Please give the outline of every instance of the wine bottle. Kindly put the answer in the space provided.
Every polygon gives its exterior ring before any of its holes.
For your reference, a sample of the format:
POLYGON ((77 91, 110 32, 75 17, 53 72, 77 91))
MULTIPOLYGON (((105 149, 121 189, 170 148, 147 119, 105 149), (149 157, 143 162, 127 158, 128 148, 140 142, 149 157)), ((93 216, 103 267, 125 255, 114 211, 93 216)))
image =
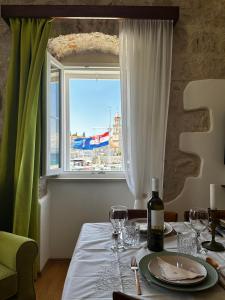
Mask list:
POLYGON ((153 251, 158 252, 163 250, 164 228, 164 205, 162 200, 160 199, 159 194, 159 182, 158 178, 152 178, 152 197, 148 202, 147 208, 148 214, 148 220, 147 241, 147 245, 149 250, 153 251))

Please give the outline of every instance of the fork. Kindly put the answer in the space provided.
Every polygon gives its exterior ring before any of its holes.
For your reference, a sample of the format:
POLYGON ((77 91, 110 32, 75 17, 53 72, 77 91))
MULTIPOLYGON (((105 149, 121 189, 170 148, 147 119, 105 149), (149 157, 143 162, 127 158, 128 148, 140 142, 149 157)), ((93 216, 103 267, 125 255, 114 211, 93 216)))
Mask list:
POLYGON ((135 257, 134 255, 131 259, 131 270, 134 271, 135 275, 135 279, 136 289, 137 295, 141 295, 142 293, 141 294, 141 289, 139 277, 138 272, 138 267, 137 262, 135 257))

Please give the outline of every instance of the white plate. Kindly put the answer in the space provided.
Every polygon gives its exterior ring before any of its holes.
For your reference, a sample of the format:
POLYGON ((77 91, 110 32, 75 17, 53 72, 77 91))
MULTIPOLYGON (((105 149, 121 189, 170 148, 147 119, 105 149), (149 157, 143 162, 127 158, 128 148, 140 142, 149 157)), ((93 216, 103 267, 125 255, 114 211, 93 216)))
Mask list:
MULTIPOLYGON (((147 219, 145 218, 139 218, 135 219, 132 219, 131 221, 136 223, 136 224, 140 225, 140 232, 142 233, 146 233, 147 231, 147 219)), ((169 223, 165 222, 164 223, 164 236, 165 236, 171 233, 173 230, 172 226, 169 223)))
POLYGON ((180 256, 179 253, 174 253, 174 255, 164 255, 166 254, 160 255, 159 253, 158 257, 159 257, 168 263, 169 263, 175 266, 179 266, 186 270, 188 270, 201 275, 203 276, 192 279, 178 280, 170 280, 164 277, 159 266, 158 262, 157 257, 152 258, 149 263, 148 265, 148 269, 151 274, 152 275, 159 280, 160 280, 167 283, 175 285, 190 285, 197 284, 201 282, 205 279, 207 275, 207 271, 205 267, 200 263, 188 257, 180 256))
POLYGON ((165 236, 170 234, 173 230, 173 228, 169 223, 165 222, 164 223, 165 229, 164 230, 164 234, 165 236))

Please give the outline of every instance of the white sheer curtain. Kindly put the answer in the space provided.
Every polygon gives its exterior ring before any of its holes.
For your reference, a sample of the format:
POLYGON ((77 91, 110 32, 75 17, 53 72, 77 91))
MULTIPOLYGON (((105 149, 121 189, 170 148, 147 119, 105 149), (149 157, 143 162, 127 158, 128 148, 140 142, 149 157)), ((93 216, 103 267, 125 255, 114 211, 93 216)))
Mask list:
POLYGON ((122 135, 125 172, 128 185, 135 198, 134 208, 145 209, 151 192, 151 177, 157 177, 160 179, 160 187, 162 192, 164 168, 164 158, 166 134, 169 99, 171 72, 172 50, 173 25, 172 21, 150 20, 122 20, 120 24, 120 57, 121 79, 122 101, 122 135))

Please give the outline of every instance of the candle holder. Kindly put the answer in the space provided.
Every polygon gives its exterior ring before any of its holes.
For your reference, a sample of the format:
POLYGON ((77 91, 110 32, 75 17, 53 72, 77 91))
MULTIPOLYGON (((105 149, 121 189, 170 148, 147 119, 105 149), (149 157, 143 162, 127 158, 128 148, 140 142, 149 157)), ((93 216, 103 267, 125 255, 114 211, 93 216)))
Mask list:
POLYGON ((216 215, 217 209, 210 209, 210 208, 208 209, 209 215, 210 225, 211 229, 212 239, 213 240, 209 241, 202 242, 202 247, 207 248, 205 249, 217 252, 223 251, 225 250, 224 246, 220 243, 216 241, 215 240, 215 232, 216 228, 219 223, 219 219, 217 217, 217 213, 216 215))

